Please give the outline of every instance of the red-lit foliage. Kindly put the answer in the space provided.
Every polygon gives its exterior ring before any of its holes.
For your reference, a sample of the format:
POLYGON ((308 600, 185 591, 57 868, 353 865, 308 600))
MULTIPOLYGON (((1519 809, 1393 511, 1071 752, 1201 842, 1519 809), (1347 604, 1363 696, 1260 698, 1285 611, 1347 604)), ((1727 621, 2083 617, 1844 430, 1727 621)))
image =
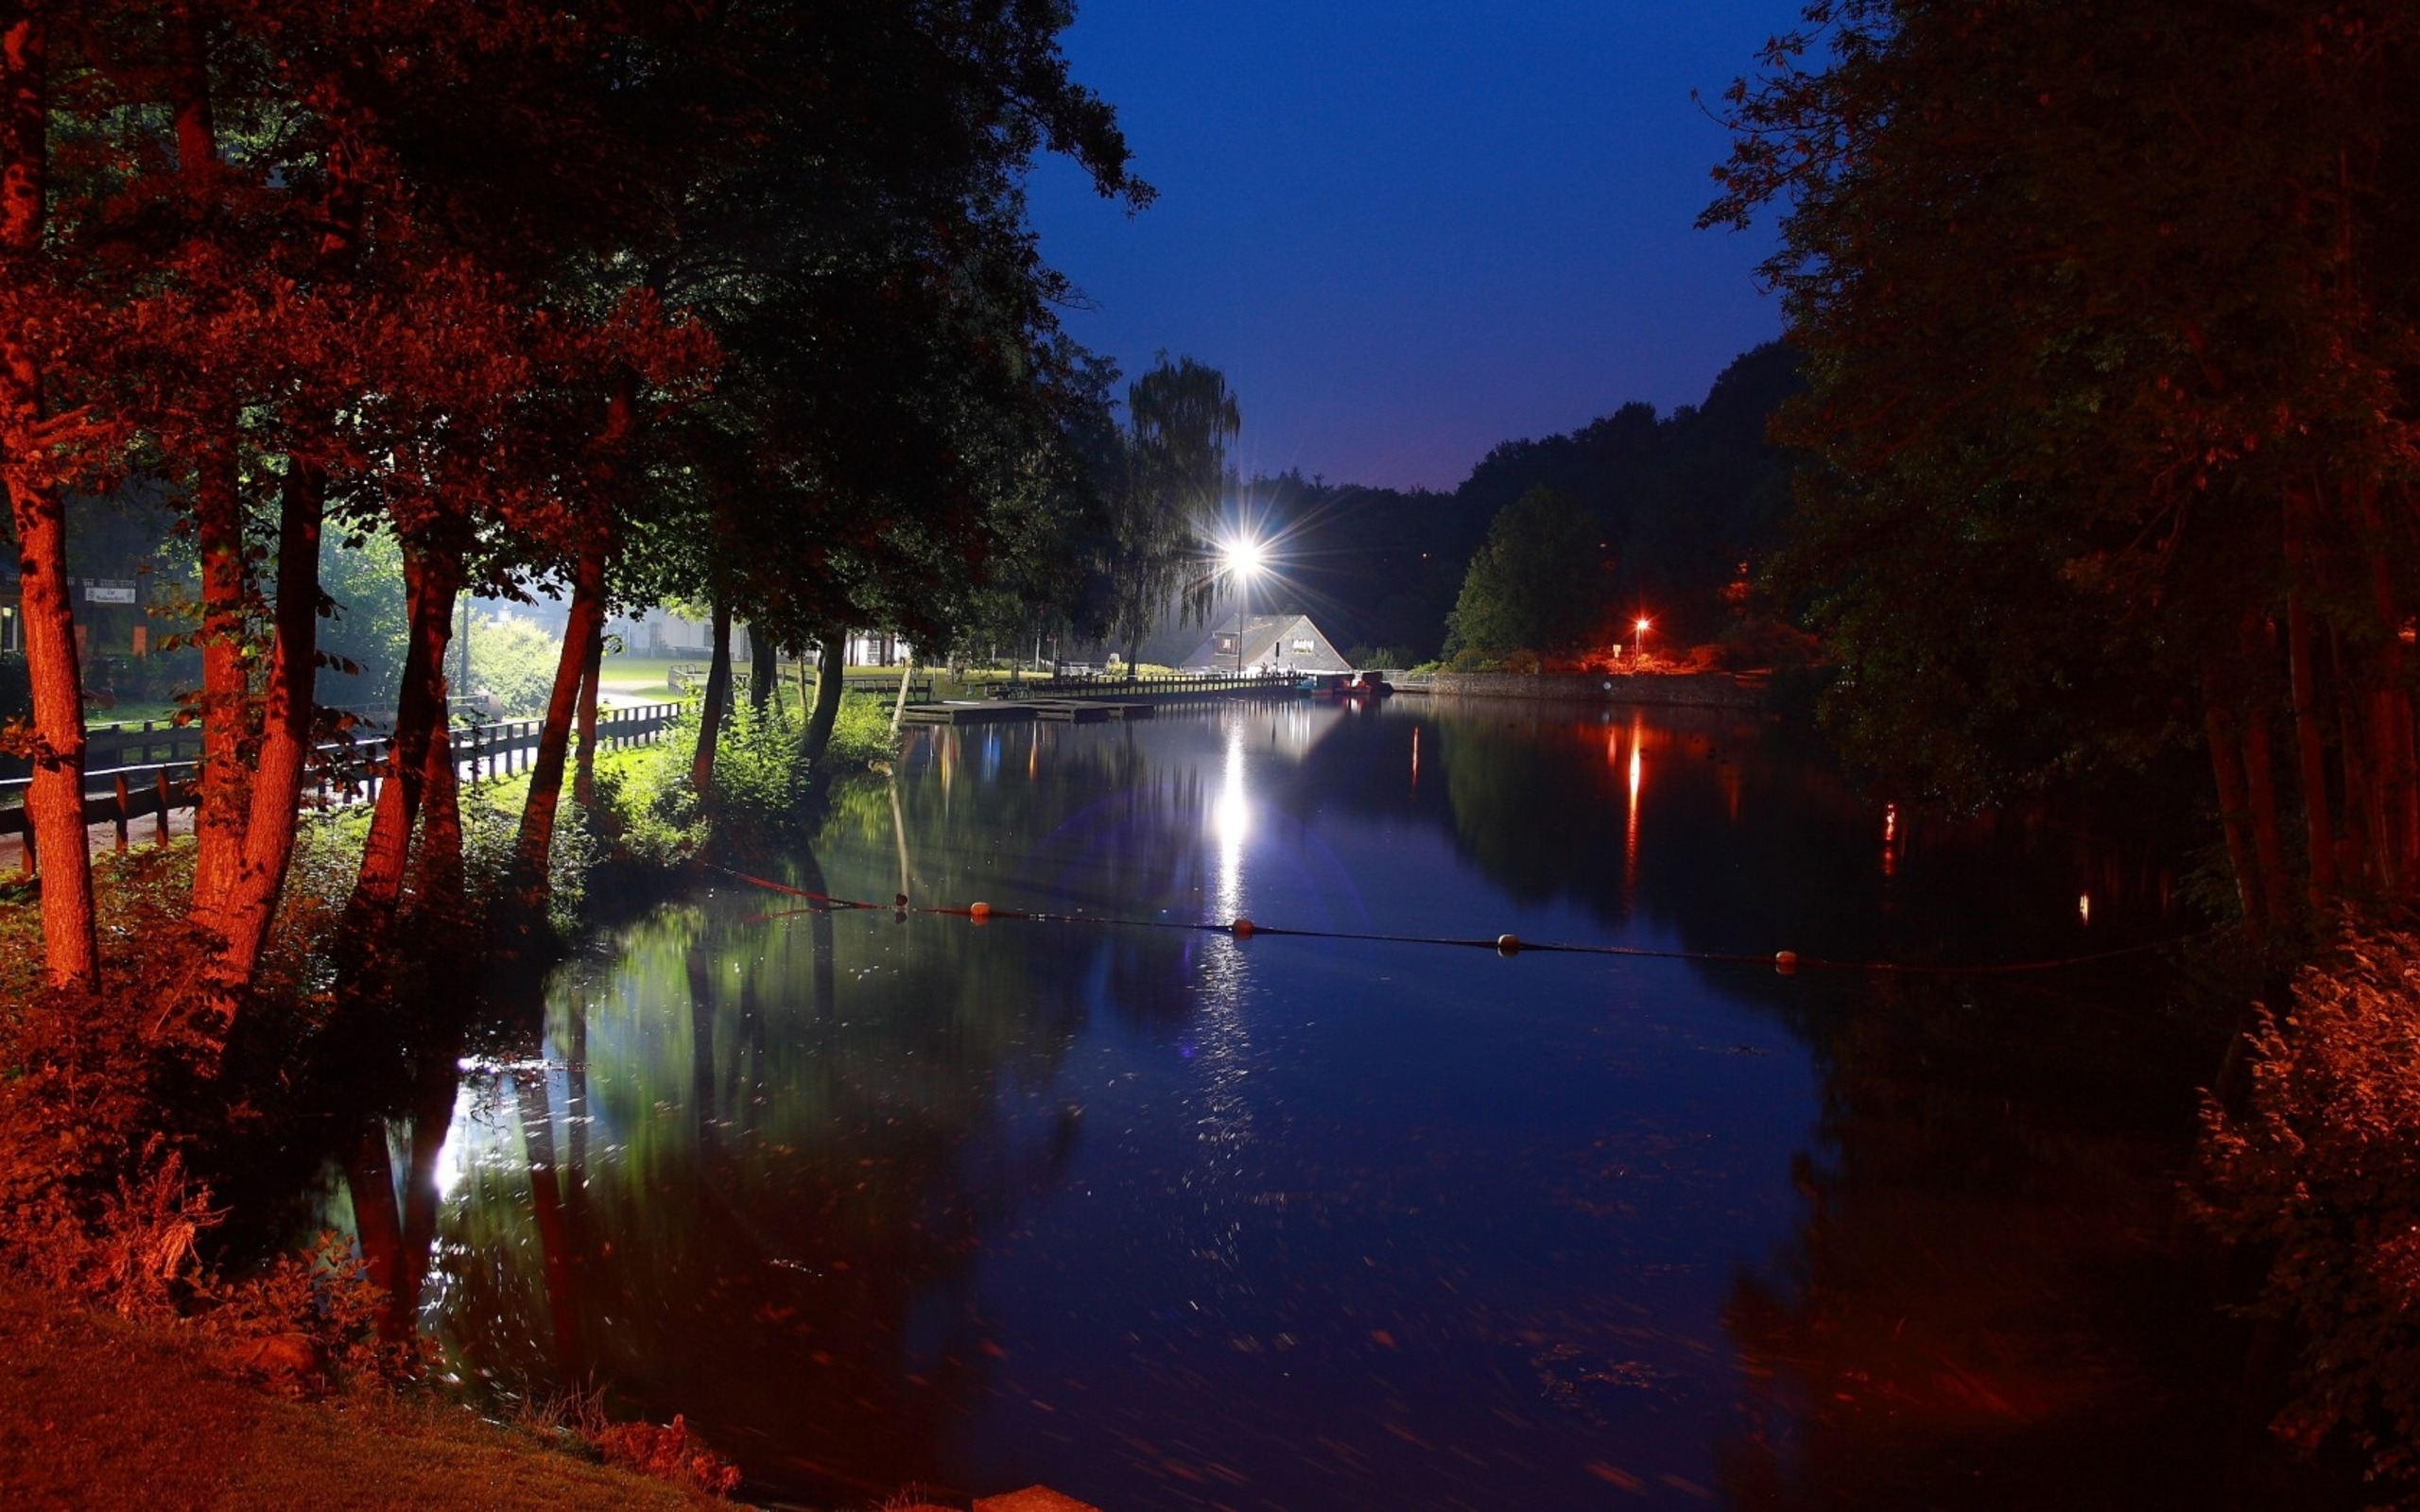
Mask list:
POLYGON ((2204 1161, 2195 1205, 2221 1234, 2270 1257, 2257 1312, 2286 1323, 2303 1340, 2294 1397, 2274 1422, 2278 1433, 2308 1449, 2341 1429, 2367 1448, 2378 1471, 2401 1479, 2420 1478, 2420 936, 2385 933, 2346 938, 2334 960, 2306 969, 2293 985, 2291 1007, 2282 1022, 2264 1014, 2251 1040, 2251 1091, 2239 1114, 2211 1105, 2204 1111, 2204 1161))
POLYGON ((739 1485, 742 1475, 736 1467, 717 1454, 676 1415, 669 1425, 659 1426, 639 1422, 611 1425, 598 1434, 596 1444, 607 1463, 718 1496, 726 1496, 739 1485))

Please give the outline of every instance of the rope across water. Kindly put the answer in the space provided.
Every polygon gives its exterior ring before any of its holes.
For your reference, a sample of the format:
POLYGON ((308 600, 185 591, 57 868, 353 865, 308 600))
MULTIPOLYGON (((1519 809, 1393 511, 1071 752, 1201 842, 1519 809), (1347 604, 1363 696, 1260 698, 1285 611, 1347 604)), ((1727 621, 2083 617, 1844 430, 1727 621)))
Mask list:
POLYGON ((1027 921, 1125 929, 1154 929, 1225 935, 1240 940, 1263 936, 1492 950, 1508 956, 1527 953, 1552 953, 1770 967, 1783 974, 1812 970, 1954 976, 2019 974, 2050 971, 2161 951, 2201 936, 2186 936, 2077 955, 2014 962, 1959 965, 1935 965, 1806 956, 1786 950, 1770 954, 1660 949, 1592 943, 1529 941, 1509 934, 1489 937, 1414 936, 1274 926, 1240 917, 1228 923, 1137 919, 998 908, 981 901, 957 907, 912 904, 903 893, 888 903, 842 898, 804 889, 719 866, 710 868, 750 885, 808 901, 809 911, 873 911, 964 918, 973 922, 1027 921))

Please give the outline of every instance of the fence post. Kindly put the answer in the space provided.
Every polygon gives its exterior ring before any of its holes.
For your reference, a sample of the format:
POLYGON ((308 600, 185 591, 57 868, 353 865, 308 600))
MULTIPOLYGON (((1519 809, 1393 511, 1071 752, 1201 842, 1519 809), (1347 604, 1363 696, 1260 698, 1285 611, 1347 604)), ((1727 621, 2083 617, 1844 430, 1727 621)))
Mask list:
POLYGON ((171 787, 165 765, 155 769, 155 790, 158 802, 155 832, 157 844, 163 848, 168 844, 170 835, 169 816, 171 787))
POLYGON ((25 811, 21 809, 19 821, 23 837, 23 845, 21 854, 21 871, 24 876, 30 877, 36 874, 37 867, 36 841, 33 828, 25 811))
POLYGON ((122 772, 115 776, 113 783, 116 810, 114 819, 115 850, 122 853, 129 848, 130 790, 126 776, 122 772))

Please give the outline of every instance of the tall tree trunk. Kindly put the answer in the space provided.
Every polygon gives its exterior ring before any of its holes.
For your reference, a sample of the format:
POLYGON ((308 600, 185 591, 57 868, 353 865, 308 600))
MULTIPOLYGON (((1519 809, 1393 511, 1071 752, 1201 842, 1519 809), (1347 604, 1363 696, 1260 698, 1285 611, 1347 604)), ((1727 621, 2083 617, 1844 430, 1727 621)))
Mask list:
POLYGON ((2393 892, 2405 897, 2420 889, 2420 750, 2415 749, 2414 711, 2406 680, 2408 660, 2402 636, 2404 615, 2396 598, 2391 570, 2388 531, 2381 517, 2375 484, 2355 485, 2353 504, 2362 529, 2377 648, 2368 712, 2372 766, 2379 783, 2383 844, 2393 892))
POLYGON ((406 546, 404 557, 408 624, 406 658, 399 689, 396 724, 389 742, 385 776, 343 923, 344 951, 356 968, 371 965, 387 945, 406 877, 411 840, 423 803, 433 745, 443 738, 439 726, 445 716, 444 660, 451 637, 460 568, 448 554, 418 546, 406 546))
POLYGON ((770 641, 752 621, 746 629, 751 657, 750 695, 752 710, 760 718, 764 715, 770 702, 778 669, 770 641))
POLYGON ((2238 627, 2243 665, 2251 681, 2252 692, 2243 734, 2244 769, 2253 841, 2259 867, 2265 916, 2272 927, 2281 927, 2288 921, 2290 884, 2278 805, 2274 756, 2271 730, 2274 648, 2272 635, 2264 618, 2256 611, 2246 611, 2238 627))
POLYGON ((2376 889, 2387 886, 2387 879, 2379 866, 2379 844, 2385 833, 2379 787, 2365 758, 2366 745, 2360 720, 2361 700, 2352 696, 2356 681, 2345 665, 2342 634, 2331 627, 2326 634, 2339 731, 2339 765, 2344 798, 2342 825, 2337 838, 2339 883, 2349 889, 2362 884, 2376 889))
POLYGON ((2303 794, 2308 858, 2308 898, 2314 916, 2323 914, 2335 889, 2334 837, 2324 750, 2324 717, 2315 682, 2313 637, 2304 584, 2309 566, 2305 549, 2304 516, 2309 507, 2307 500, 2294 496, 2287 504, 2288 642, 2291 704, 2294 717, 2298 773, 2303 794))
POLYGON ((819 645, 817 685, 801 748, 802 760, 812 769, 821 764, 834 727, 845 687, 846 635, 836 630, 823 636, 819 645))
POLYGON ((578 721, 573 794, 575 802, 583 809, 594 809, 594 781, 603 634, 603 614, 598 613, 584 648, 578 721))
POLYGON ((244 640, 251 587, 243 529, 232 415, 224 437, 204 438, 193 504, 200 569, 202 687, 200 699, 201 756, 196 820, 197 852, 193 895, 198 899, 222 900, 231 886, 240 857, 250 788, 246 748, 252 708, 244 640))
POLYGON ((318 570, 326 479, 316 465, 291 460, 282 503, 274 642, 265 700, 265 715, 241 860, 224 898, 206 915, 224 942, 206 968, 223 1019, 232 1019, 266 946, 293 852, 302 776, 312 752, 320 591, 318 570))
MULTIPOLYGON (((328 479, 320 461, 304 449, 289 449, 281 500, 273 640, 240 862, 227 886, 216 897, 196 896, 194 914, 222 938, 222 947, 205 964, 204 978, 230 1035, 269 936, 293 854, 302 774, 312 752, 320 592, 319 561, 328 479)), ((314 258, 331 291, 340 284, 353 266, 361 227, 362 200, 358 157, 349 140, 340 135, 326 149, 322 217, 314 258)))
POLYGON ((913 655, 911 651, 903 656, 901 680, 894 703, 894 709, 890 724, 890 733, 895 736, 901 728, 912 678, 913 655))
POLYGON ((549 891, 548 863, 575 711, 588 661, 589 644, 601 631, 606 562, 602 529, 597 529, 583 551, 577 565, 568 622, 518 833, 514 868, 514 897, 519 906, 532 917, 545 906, 549 891))
POLYGON ((2247 933, 2256 935, 2269 920, 2264 917, 2264 893, 2250 833, 2249 803, 2243 773, 2237 756, 2237 733, 2227 703, 2223 678, 2213 671, 2204 674, 2205 737, 2208 745, 2224 837, 2247 933))
MULTIPOLYGON (((66 566, 64 510, 44 426, 43 377, 33 311, 20 311, 0 331, 0 479, 9 495, 19 552, 20 609, 33 700, 33 770, 25 804, 40 863, 42 920, 46 971, 55 986, 89 990, 98 984, 97 938, 82 799, 85 749, 80 673, 66 566)), ((47 29, 40 8, 18 3, 0 10, 0 278, 35 300, 47 281, 42 268, 47 186, 47 29)))
POLYGON ((440 713, 430 742, 424 780, 423 814, 417 857, 419 910, 426 918, 442 920, 458 918, 464 900, 464 870, 458 776, 450 737, 450 712, 443 701, 446 685, 440 681, 440 713))
MULTIPOLYGON (((249 795, 247 747, 251 710, 245 635, 251 589, 240 494, 236 410, 231 398, 205 404, 197 448, 192 508, 200 572, 201 753, 196 819, 197 854, 193 896, 223 900, 239 865, 249 795)), ((219 166, 203 30, 190 5, 179 5, 170 29, 179 173, 197 241, 210 235, 208 218, 216 203, 219 166)))
POLYGON ((700 723, 692 772, 692 785, 701 800, 711 805, 715 765, 720 731, 728 712, 732 679, 730 645, 731 614, 727 595, 717 587, 711 612, 712 646, 708 679, 700 712, 700 723))

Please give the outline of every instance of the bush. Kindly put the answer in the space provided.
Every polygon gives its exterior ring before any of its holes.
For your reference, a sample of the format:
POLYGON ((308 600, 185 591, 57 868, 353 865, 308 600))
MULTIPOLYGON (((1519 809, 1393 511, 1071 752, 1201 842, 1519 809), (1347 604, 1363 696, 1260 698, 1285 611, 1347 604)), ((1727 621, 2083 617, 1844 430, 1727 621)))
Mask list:
POLYGON ((741 1474, 736 1467, 720 1456, 686 1426, 684 1418, 677 1414, 669 1425, 660 1427, 641 1422, 617 1424, 606 1428, 597 1437, 597 1447, 606 1463, 718 1497, 726 1496, 740 1484, 741 1474))
POLYGON ((888 762, 897 751, 897 741, 890 730, 890 703, 883 697, 870 695, 848 695, 844 696, 822 759, 824 776, 837 776, 872 769, 877 763, 888 762))
POLYGON ((61 1292, 135 1314, 172 1311, 197 1276, 197 1240, 216 1219, 186 1164, 200 1132, 213 1123, 196 1091, 196 1070, 206 1044, 189 964, 198 946, 182 916, 184 877, 167 851, 96 858, 95 880, 106 967, 103 990, 84 994, 49 988, 42 980, 39 909, 30 902, 0 910, 0 1259, 61 1292))
MULTIPOLYGON (((788 711, 770 707, 761 715, 744 701, 734 713, 717 746, 713 819, 728 834, 784 832, 801 822, 816 777, 798 759, 804 724, 788 711)), ((615 838, 626 857, 644 864, 673 865, 696 853, 708 840, 709 806, 700 801, 690 782, 698 731, 693 708, 654 746, 624 770, 599 773, 601 805, 614 815, 615 838)), ((822 760, 824 777, 869 770, 893 754, 897 744, 889 728, 890 702, 881 695, 845 695, 822 760)))
POLYGON ((2282 1024, 2264 1011, 2252 1036, 2250 1094, 2239 1116, 2212 1104, 2204 1108, 2202 1178, 2195 1206, 2223 1237, 2267 1250, 2269 1269, 2254 1313, 2295 1325, 2304 1340, 2292 1398, 2272 1425, 2281 1436, 2308 1450, 2332 1432, 2347 1433, 2367 1451, 2377 1474, 2408 1481, 2420 1477, 2420 937, 2391 933, 2345 939, 2339 961, 2304 970, 2291 988, 2292 1008, 2282 1024))
POLYGON ((1813 664, 1819 659, 1821 646, 1817 637, 1769 615, 1737 621, 1720 632, 1715 644, 1720 668, 1731 671, 1800 668, 1813 664))
POLYGON ((493 695, 497 717, 529 717, 544 713, 551 695, 562 650, 562 641, 526 618, 497 612, 477 617, 470 638, 472 680, 477 690, 493 695))

